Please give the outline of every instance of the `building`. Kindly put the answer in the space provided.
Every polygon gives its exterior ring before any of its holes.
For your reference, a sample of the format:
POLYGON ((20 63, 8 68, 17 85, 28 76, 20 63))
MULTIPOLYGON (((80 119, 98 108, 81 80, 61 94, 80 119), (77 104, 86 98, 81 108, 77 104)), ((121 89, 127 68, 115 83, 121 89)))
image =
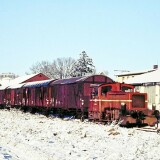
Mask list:
POLYGON ((158 67, 158 65, 154 65, 153 68, 153 69, 142 71, 133 72, 120 70, 115 70, 117 71, 121 71, 121 73, 115 75, 116 77, 116 81, 121 83, 127 81, 128 79, 136 77, 136 76, 144 74, 150 72, 155 71, 158 67))
POLYGON ((7 73, 1 73, 0 76, 0 86, 3 85, 7 84, 5 83, 9 83, 14 79, 18 77, 18 76, 13 73, 9 73, 11 72, 7 73))
POLYGON ((47 80, 49 79, 47 76, 41 73, 36 73, 38 74, 32 74, 18 77, 14 79, 10 82, 10 85, 19 84, 23 83, 36 81, 47 80))
POLYGON ((5 78, 16 79, 14 78, 19 77, 13 73, 9 73, 11 72, 7 73, 1 73, 0 76, 0 80, 4 79, 5 78))
POLYGON ((160 69, 157 69, 151 72, 147 72, 143 74, 136 76, 136 77, 125 80, 125 83, 131 84, 135 86, 135 90, 143 93, 147 93, 148 95, 148 108, 151 109, 156 108, 154 109, 160 110, 160 69))

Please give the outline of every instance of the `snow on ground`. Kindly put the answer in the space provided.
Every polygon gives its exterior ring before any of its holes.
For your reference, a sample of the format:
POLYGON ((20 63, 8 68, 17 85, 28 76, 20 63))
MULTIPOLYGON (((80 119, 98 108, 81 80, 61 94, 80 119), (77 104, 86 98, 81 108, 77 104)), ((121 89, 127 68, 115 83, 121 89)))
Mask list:
POLYGON ((89 122, 81 122, 78 120, 70 120, 66 119, 62 120, 58 118, 49 117, 49 118, 42 115, 33 115, 29 113, 24 113, 20 111, 12 109, 11 111, 4 110, 0 110, 0 160, 136 160, 160 160, 160 135, 155 132, 154 133, 150 132, 139 131, 134 128, 130 129, 119 127, 116 125, 104 125, 96 124, 89 122))

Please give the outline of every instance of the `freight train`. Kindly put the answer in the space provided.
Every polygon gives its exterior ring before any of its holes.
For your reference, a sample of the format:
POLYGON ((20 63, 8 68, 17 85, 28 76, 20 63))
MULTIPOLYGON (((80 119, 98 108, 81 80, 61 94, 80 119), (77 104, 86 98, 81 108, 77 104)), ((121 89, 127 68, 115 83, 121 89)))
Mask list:
POLYGON ((1 108, 9 107, 13 107, 20 108, 25 111, 29 111, 33 113, 38 112, 42 112, 46 114, 46 115, 53 114, 59 115, 60 117, 64 117, 65 115, 74 116, 77 118, 87 118, 92 121, 98 121, 106 123, 111 122, 115 120, 122 121, 122 125, 137 124, 145 124, 152 125, 156 122, 156 118, 153 114, 154 111, 147 108, 147 94, 143 93, 135 92, 134 87, 128 84, 114 82, 111 78, 103 75, 90 75, 92 76, 76 77, 67 79, 55 80, 51 79, 17 84, 5 87, 0 87, 0 104, 1 108))

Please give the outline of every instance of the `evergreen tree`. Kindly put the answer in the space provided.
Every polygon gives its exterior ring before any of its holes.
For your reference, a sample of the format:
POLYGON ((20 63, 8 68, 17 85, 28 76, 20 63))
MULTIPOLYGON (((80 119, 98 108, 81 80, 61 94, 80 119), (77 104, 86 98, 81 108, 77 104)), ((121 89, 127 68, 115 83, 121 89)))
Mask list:
POLYGON ((94 67, 93 62, 91 58, 90 59, 84 50, 80 55, 80 57, 75 63, 75 65, 71 74, 73 77, 82 76, 89 74, 94 74, 95 72, 95 65, 94 67))

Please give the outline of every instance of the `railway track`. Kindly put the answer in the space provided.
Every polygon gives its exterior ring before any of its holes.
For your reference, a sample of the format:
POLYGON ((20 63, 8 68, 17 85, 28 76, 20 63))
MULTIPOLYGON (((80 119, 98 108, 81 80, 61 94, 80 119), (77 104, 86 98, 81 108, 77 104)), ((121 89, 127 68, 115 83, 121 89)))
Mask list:
POLYGON ((157 132, 155 133, 160 134, 160 128, 157 129, 156 127, 152 127, 146 126, 148 127, 134 128, 137 130, 148 132, 157 132))

